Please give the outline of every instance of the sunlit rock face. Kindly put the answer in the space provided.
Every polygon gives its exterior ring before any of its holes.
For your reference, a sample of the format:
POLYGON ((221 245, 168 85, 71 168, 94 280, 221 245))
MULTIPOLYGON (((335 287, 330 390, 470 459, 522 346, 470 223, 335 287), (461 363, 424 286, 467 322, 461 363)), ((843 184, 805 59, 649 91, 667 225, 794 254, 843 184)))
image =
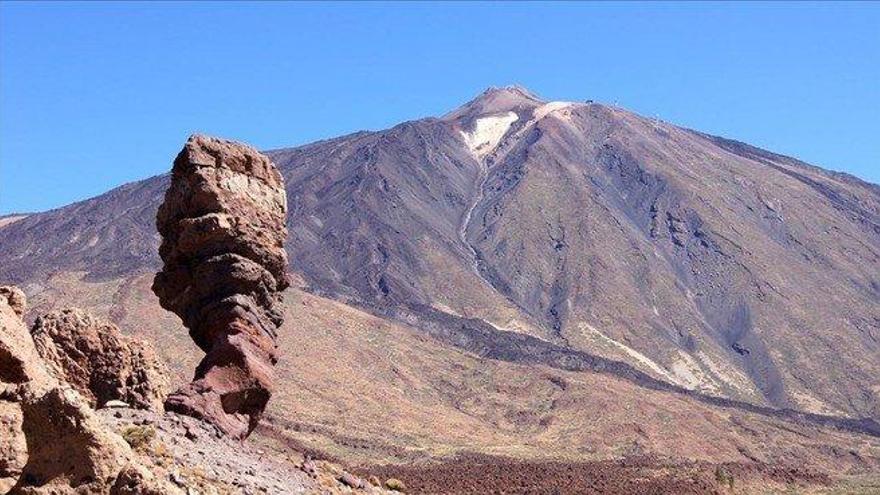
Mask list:
MULTIPOLYGON (((89 405, 89 399, 75 390, 81 384, 65 382, 67 375, 56 364, 76 361, 82 354, 73 346, 58 346, 52 357, 63 361, 44 360, 40 355, 40 346, 47 345, 45 341, 36 346, 21 317, 26 307, 26 299, 17 287, 0 287, 0 493, 42 495, 75 493, 88 494, 140 494, 144 495, 179 494, 180 490, 157 478, 137 457, 123 438, 106 428, 89 405)), ((56 323, 51 329, 60 331, 56 335, 73 335, 81 327, 71 326, 69 320, 56 319, 48 315, 41 320, 47 325, 50 320, 56 323)), ((123 352, 113 355, 118 349, 105 348, 109 358, 124 362, 126 357, 123 352)), ((76 315, 84 314, 81 310, 73 309, 76 315)), ((48 345, 55 345, 56 341, 50 340, 48 345)), ((40 333, 42 339, 49 335, 40 333)))
POLYGON ((286 196, 282 176, 268 158, 249 146, 206 136, 195 135, 190 138, 174 162, 171 184, 158 211, 157 226, 163 238, 159 253, 165 265, 155 279, 153 288, 163 307, 179 315, 197 345, 207 353, 196 370, 194 382, 168 397, 165 408, 211 421, 230 436, 245 438, 256 425, 272 393, 277 328, 282 323, 281 293, 287 286, 285 239, 286 196))
POLYGON ((31 332, 37 351, 52 373, 61 380, 69 384, 83 396, 92 407, 100 408, 110 401, 121 401, 134 408, 162 411, 171 375, 165 366, 156 356, 151 343, 125 336, 116 325, 102 320, 83 310, 76 308, 66 308, 37 317, 31 332))

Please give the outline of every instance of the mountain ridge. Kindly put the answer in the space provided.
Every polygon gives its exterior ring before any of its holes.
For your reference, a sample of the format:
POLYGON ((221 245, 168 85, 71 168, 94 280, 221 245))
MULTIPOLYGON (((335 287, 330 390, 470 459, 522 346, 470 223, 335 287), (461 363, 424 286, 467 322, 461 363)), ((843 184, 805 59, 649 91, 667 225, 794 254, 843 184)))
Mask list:
MULTIPOLYGON (((880 187, 740 143, 642 117, 617 108, 594 103, 561 105, 536 118, 536 110, 549 103, 507 88, 490 89, 441 118, 416 119, 381 131, 362 131, 297 147, 268 151, 287 179, 291 208, 289 249, 294 267, 314 289, 382 308, 423 306, 455 316, 480 319, 500 329, 524 333, 553 344, 623 362, 666 382, 761 405, 878 418, 878 385, 871 375, 876 370, 880 280, 875 247, 880 230, 880 187), (483 157, 468 146, 465 135, 484 117, 510 111, 517 115, 483 157), (827 376, 798 356, 836 355, 848 363, 827 376), (805 210, 815 202, 823 225, 841 232, 843 246, 830 246, 805 210), (820 301, 825 286, 841 293, 843 311, 820 301), (837 350, 826 328, 854 343, 853 347, 837 350), (802 336, 793 330, 805 323, 817 328, 802 336), (781 263, 795 269, 788 273, 772 267, 781 263)), ((162 175, 116 188, 106 194, 51 211, 33 215, 0 228, 0 278, 27 285, 52 272, 86 270, 95 281, 155 271, 157 237, 151 222, 168 178, 162 175)))

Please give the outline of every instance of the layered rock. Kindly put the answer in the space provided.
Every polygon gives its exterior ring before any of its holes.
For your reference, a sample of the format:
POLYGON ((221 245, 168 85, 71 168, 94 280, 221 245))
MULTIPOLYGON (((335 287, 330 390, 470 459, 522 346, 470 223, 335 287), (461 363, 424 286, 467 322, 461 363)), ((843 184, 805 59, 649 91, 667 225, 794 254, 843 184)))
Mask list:
POLYGON ((171 184, 157 215, 157 227, 163 238, 159 253, 165 265, 155 279, 153 288, 162 306, 180 316, 194 341, 207 354, 197 368, 193 383, 168 397, 166 409, 208 420, 233 437, 244 438, 255 427, 271 395, 276 351, 276 331, 282 321, 281 292, 288 286, 286 253, 283 246, 287 233, 285 225, 286 197, 282 176, 268 158, 247 145, 194 134, 174 161, 171 184))
POLYGON ((69 384, 87 399, 92 407, 101 407, 109 401, 118 400, 136 408, 143 408, 161 411, 169 388, 169 371, 157 358, 151 346, 144 342, 126 337, 114 324, 101 321, 84 311, 73 308, 52 312, 37 318, 31 332, 37 351, 57 377, 69 384))
POLYGON ((0 489, 3 493, 46 494, 82 493, 89 494, 157 494, 179 493, 176 488, 156 478, 121 437, 106 428, 81 395, 51 373, 40 356, 19 314, 25 306, 24 296, 16 289, 0 288, 0 434, 0 489))

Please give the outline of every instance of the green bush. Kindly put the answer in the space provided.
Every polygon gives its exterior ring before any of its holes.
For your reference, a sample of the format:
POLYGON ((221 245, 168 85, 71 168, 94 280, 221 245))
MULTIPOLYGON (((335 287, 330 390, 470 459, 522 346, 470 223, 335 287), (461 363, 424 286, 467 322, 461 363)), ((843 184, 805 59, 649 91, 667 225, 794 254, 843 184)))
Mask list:
POLYGON ((126 442, 134 449, 141 450, 148 446, 155 436, 156 434, 155 429, 150 426, 129 426, 123 430, 121 435, 126 442))
POLYGON ((406 488, 404 483, 400 480, 395 478, 389 478, 385 483, 385 487, 391 490, 401 492, 405 492, 406 488))

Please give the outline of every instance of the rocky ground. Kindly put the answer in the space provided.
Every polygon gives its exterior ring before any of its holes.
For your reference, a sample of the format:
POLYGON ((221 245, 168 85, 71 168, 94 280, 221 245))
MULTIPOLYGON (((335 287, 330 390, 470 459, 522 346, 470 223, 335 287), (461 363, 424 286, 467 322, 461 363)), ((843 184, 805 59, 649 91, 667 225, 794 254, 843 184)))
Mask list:
MULTIPOLYGON (((145 343, 124 337, 116 327, 77 309, 40 316, 30 333, 21 318, 28 309, 25 295, 15 287, 1 286, 0 291, 0 477, 0 493, 40 495, 83 494, 133 495, 220 494, 293 494, 385 493, 378 478, 362 479, 331 463, 302 457, 292 450, 266 451, 233 439, 211 423, 161 410, 167 376, 145 343), (122 400, 131 400, 136 409, 122 400)), ((385 483, 389 488, 402 488, 392 480, 385 483)))
POLYGON ((394 473, 415 493, 432 494, 602 494, 668 494, 689 495, 749 493, 820 493, 832 483, 827 476, 801 468, 737 463, 716 464, 702 463, 672 463, 651 457, 609 461, 583 462, 524 462, 510 459, 479 456, 446 463, 423 466, 392 466, 364 468, 379 475, 394 473))
MULTIPOLYGON (((339 461, 348 466, 405 465, 427 466, 452 462, 459 453, 471 452, 535 462, 554 460, 581 463, 648 454, 714 464, 756 462, 798 464, 837 476, 877 473, 880 465, 880 441, 876 437, 764 416, 733 408, 713 407, 681 395, 639 388, 615 377, 589 372, 569 372, 484 359, 444 346, 417 331, 332 300, 290 288, 285 299, 291 315, 280 332, 279 387, 255 435, 246 444, 286 463, 278 452, 308 452, 315 458, 339 461)), ((60 275, 49 280, 53 287, 33 298, 32 315, 46 313, 59 301, 89 307, 98 317, 115 320, 121 329, 148 341, 164 343, 155 351, 171 365, 175 383, 187 381, 200 355, 177 318, 161 309, 149 290, 149 274, 125 286, 60 275), (113 301, 112 307, 94 301, 113 301)), ((414 494, 423 487, 412 472, 390 468, 376 471, 376 475, 399 477, 414 494)), ((877 485, 831 493, 879 493, 877 485)))
POLYGON ((294 451, 282 452, 261 449, 226 437, 214 426, 193 418, 173 413, 159 413, 122 407, 109 407, 98 410, 99 417, 114 431, 120 435, 139 453, 150 458, 163 472, 168 480, 189 493, 230 494, 234 493, 253 494, 328 493, 385 493, 386 491, 369 483, 368 476, 358 477, 329 462, 311 460, 294 451))

